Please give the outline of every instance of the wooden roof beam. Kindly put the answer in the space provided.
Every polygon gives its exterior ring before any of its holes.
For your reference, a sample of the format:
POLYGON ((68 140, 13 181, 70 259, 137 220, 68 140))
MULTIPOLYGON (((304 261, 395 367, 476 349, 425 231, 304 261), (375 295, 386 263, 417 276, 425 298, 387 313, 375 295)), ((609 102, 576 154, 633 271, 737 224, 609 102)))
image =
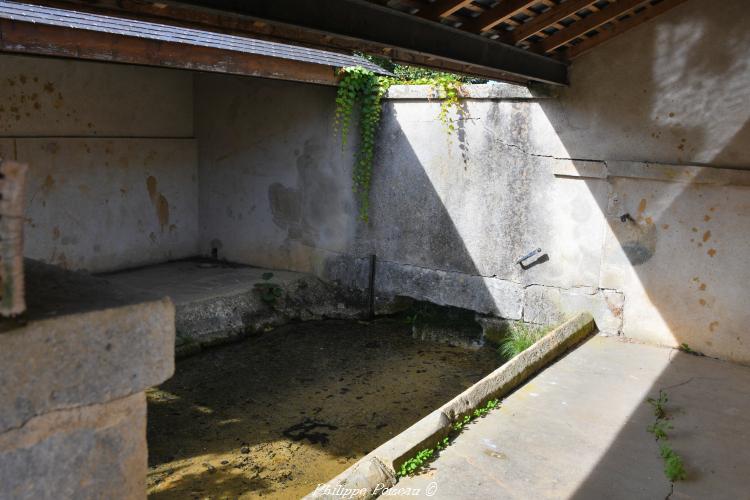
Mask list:
POLYGON ((538 16, 521 25, 510 34, 513 43, 517 43, 551 26, 552 26, 582 10, 590 6, 596 0, 569 0, 561 4, 551 8, 538 16))
POLYGON ((416 15, 423 18, 438 21, 442 18, 453 14, 463 8, 471 4, 473 0, 438 0, 433 3, 425 6, 418 11, 416 15))
POLYGON ((619 22, 612 27, 603 30, 596 35, 568 49, 567 54, 570 59, 576 58, 597 46, 610 40, 620 34, 644 23, 680 4, 687 0, 664 0, 656 5, 648 7, 645 11, 619 22))
POLYGON ((462 28, 473 32, 479 33, 489 30, 502 23, 536 3, 539 0, 504 0, 496 6, 489 9, 472 20, 467 21, 462 28))
POLYGON ((0 52, 9 52, 152 66, 175 68, 288 80, 334 86, 339 84, 333 67, 306 62, 179 43, 173 43, 108 33, 91 31, 0 19, 0 52))
POLYGON ((597 12, 592 14, 564 29, 533 45, 531 49, 536 52, 545 54, 551 52, 560 47, 607 23, 648 2, 650 0, 620 0, 597 12))
POLYGON ((178 3, 155 0, 25 0, 34 4, 43 4, 89 12, 148 20, 203 29, 209 26, 220 31, 242 36, 251 36, 266 40, 350 53, 354 50, 388 57, 400 63, 525 84, 531 80, 567 86, 567 63, 488 38, 436 23, 364 0, 317 0, 313 3, 296 0, 256 0, 249 2, 234 0, 182 0, 178 3))

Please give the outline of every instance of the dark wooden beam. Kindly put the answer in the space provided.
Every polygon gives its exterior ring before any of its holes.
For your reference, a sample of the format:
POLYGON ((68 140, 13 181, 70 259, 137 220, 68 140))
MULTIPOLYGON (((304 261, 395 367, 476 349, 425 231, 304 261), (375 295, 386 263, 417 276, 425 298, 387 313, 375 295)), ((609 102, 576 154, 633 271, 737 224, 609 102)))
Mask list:
POLYGON ((417 15, 423 18, 437 21, 444 17, 450 16, 461 9, 471 4, 474 0, 437 0, 436 2, 426 5, 417 12, 417 15))
POLYGON ((558 60, 530 53, 522 49, 362 0, 316 0, 312 3, 295 0, 255 0, 248 2, 237 0, 188 0, 180 2, 153 0, 26 0, 27 2, 188 26, 203 29, 212 29, 239 35, 252 36, 268 40, 350 53, 356 51, 387 57, 401 63, 519 83, 537 81, 567 85, 567 63, 558 60))
POLYGON ((570 26, 557 32, 536 44, 532 45, 531 50, 541 53, 548 53, 591 31, 648 2, 650 0, 618 0, 617 2, 609 5, 598 12, 588 15, 583 19, 574 23, 570 26))
POLYGON ((0 51, 132 64, 225 73, 330 85, 337 85, 337 78, 333 67, 304 62, 177 43, 169 43, 141 38, 37 24, 0 19, 0 51))
POLYGON ((687 0, 665 0, 655 5, 649 7, 644 11, 618 22, 611 27, 602 30, 597 34, 570 48, 567 52, 568 57, 572 59, 576 58, 589 51, 595 47, 608 41, 622 33, 638 26, 654 18, 680 4, 684 3, 687 0))
POLYGON ((471 21, 467 21, 463 28, 473 32, 478 33, 489 30, 513 16, 523 11, 538 0, 503 0, 498 5, 487 10, 471 21))
POLYGON ((569 0, 561 4, 550 8, 550 9, 519 26, 510 33, 510 37, 514 44, 519 42, 541 31, 546 28, 559 22, 594 3, 595 0, 569 0))

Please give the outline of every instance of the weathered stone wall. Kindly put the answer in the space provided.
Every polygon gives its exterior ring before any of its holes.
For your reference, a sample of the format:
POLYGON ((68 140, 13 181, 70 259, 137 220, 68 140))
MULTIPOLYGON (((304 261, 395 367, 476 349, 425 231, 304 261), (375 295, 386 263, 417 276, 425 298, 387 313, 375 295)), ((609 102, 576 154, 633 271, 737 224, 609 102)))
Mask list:
POLYGON ((516 319, 549 324, 582 309, 592 310, 601 329, 671 346, 685 342, 699 352, 750 363, 750 349, 743 326, 750 320, 750 297, 744 290, 750 271, 744 263, 750 230, 746 174, 721 167, 750 168, 747 98, 750 74, 746 53, 750 38, 740 31, 741 0, 731 0, 721 12, 710 8, 707 0, 693 0, 591 52, 572 65, 572 85, 551 98, 530 90, 506 87, 472 89, 456 133, 449 138, 438 118, 439 104, 428 100, 429 89, 393 89, 386 101, 372 190, 371 223, 356 223, 356 204, 350 192, 351 150, 341 150, 331 128, 334 89, 202 75, 196 85, 197 134, 201 143, 201 249, 217 248, 220 256, 246 263, 311 272, 348 284, 366 285, 368 253, 378 255, 377 289, 383 295, 404 295, 516 319), (525 270, 515 260, 539 246, 542 257, 525 270))
POLYGON ((98 63, 2 55, 0 61, 0 156, 30 164, 27 192, 26 255, 64 268, 102 271, 128 267, 192 255, 197 252, 198 224, 197 148, 193 136, 192 73, 178 71, 98 63))

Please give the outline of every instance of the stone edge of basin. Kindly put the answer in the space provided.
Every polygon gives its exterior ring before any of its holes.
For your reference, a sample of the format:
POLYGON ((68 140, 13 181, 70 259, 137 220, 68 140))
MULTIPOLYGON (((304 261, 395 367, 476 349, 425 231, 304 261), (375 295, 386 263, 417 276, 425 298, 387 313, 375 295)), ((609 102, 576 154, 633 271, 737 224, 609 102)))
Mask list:
POLYGON ((445 404, 371 452, 346 470, 305 497, 307 499, 328 499, 339 498, 344 494, 349 498, 372 498, 378 496, 382 489, 391 487, 397 483, 396 470, 403 462, 420 450, 433 446, 449 433, 451 424, 458 418, 485 404, 491 399, 505 396, 551 362, 579 343, 595 331, 596 327, 593 316, 587 312, 578 314, 550 332, 534 344, 445 404))
POLYGON ((170 298, 156 300, 58 316, 32 321, 14 330, 0 333, 0 380, 4 380, 4 387, 0 388, 0 435, 24 426, 26 422, 50 412, 62 411, 104 403, 139 393, 170 378, 174 371, 174 307, 170 298))

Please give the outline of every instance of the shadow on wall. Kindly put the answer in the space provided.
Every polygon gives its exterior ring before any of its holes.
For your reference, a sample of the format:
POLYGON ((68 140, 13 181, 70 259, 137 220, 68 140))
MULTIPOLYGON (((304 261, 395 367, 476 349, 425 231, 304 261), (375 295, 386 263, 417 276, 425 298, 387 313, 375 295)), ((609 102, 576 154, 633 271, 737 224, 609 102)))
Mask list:
MULTIPOLYGON (((750 279, 750 268, 745 264, 750 236, 749 172, 675 166, 688 164, 750 168, 750 130, 747 103, 750 99, 750 65, 746 57, 750 35, 739 20, 744 14, 744 2, 731 1, 721 10, 712 10, 706 0, 692 0, 657 19, 638 28, 576 61, 572 68, 572 85, 557 102, 542 102, 542 108, 560 138, 569 158, 583 158, 606 162, 610 194, 600 208, 609 225, 602 258, 601 287, 623 290, 626 298, 624 333, 630 337, 670 345, 687 344, 697 351, 744 363, 750 363, 750 342, 745 329, 750 317, 750 299, 744 286, 750 279), (602 132, 613 138, 608 145, 596 141, 602 132), (668 163, 672 166, 648 165, 643 162, 668 163)), ((593 193, 602 180, 586 178, 593 193)))
MULTIPOLYGON (((358 222, 356 235, 350 254, 358 256, 377 255, 376 294, 387 296, 406 296, 439 304, 461 307, 485 313, 499 313, 497 302, 475 262, 454 220, 423 162, 417 155, 396 120, 384 120, 381 128, 376 162, 377 174, 373 178, 370 199, 370 219, 368 223, 358 222)), ((327 262, 326 276, 345 284, 366 288, 369 264, 366 258, 334 257, 327 262)), ((445 148, 446 137, 435 137, 435 141, 444 143, 435 146, 439 151, 445 148)))

